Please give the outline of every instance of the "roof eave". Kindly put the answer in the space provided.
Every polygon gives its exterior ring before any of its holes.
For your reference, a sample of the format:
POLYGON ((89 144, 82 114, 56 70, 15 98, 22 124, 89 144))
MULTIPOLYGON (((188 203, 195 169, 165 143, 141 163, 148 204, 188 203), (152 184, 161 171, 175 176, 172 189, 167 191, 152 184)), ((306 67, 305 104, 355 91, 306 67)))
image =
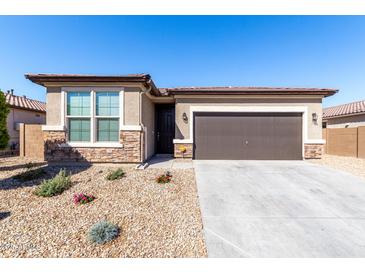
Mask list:
POLYGON ((147 88, 151 87, 151 91, 154 95, 159 96, 159 91, 152 80, 150 74, 145 74, 138 76, 105 76, 83 75, 63 75, 29 74, 25 74, 25 78, 29 80, 38 85, 46 86, 45 82, 46 83, 64 83, 62 82, 73 83, 83 82, 100 83, 125 82, 141 83, 147 88))
POLYGON ((25 78, 37 84, 42 85, 47 82, 125 82, 148 82, 151 78, 149 74, 138 76, 104 76, 82 75, 57 75, 29 74, 25 74, 25 78))

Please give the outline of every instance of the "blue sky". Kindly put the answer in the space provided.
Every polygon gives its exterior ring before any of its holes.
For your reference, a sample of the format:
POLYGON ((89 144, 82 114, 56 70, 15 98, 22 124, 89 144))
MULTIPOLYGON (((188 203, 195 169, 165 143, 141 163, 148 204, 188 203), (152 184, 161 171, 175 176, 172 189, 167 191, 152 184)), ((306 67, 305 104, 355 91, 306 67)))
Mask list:
POLYGON ((0 88, 4 91, 13 87, 17 95, 23 95, 45 101, 45 89, 32 83, 24 78, 24 73, 64 73, 111 74, 150 73, 158 87, 193 86, 276 86, 329 87, 340 88, 340 93, 324 100, 325 106, 365 99, 365 16, 360 17, 350 16, 217 16, 78 16, 16 16, 10 17, 0 16, 0 88))

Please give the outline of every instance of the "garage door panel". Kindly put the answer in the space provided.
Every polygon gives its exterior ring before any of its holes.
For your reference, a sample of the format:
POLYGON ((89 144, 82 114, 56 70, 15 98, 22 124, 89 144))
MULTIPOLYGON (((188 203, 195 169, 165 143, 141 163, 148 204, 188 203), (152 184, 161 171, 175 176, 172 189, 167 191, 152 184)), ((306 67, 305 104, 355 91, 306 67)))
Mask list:
POLYGON ((280 159, 302 159, 302 119, 301 114, 295 113, 197 113, 194 116, 194 159, 244 159, 261 160, 265 159, 269 160, 280 159))
POLYGON ((239 129, 241 121, 238 117, 216 116, 206 115, 208 116, 201 116, 196 121, 196 128, 195 133, 199 139, 198 143, 195 143, 195 151, 196 155, 199 155, 204 158, 219 159, 240 159, 242 156, 241 146, 243 142, 242 135, 239 129))

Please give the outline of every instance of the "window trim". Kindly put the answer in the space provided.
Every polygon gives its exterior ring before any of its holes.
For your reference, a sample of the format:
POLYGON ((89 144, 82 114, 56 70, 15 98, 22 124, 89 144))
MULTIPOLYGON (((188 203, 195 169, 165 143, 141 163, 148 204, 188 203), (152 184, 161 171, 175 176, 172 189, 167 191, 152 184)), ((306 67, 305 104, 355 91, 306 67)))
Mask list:
POLYGON ((119 141, 97 142, 97 131, 96 127, 98 118, 119 118, 119 133, 124 126, 124 88, 120 87, 63 87, 61 90, 61 123, 63 128, 69 133, 68 122, 69 118, 90 118, 90 142, 73 142, 69 141, 69 134, 67 134, 67 143, 62 146, 81 147, 124 147, 119 141), (77 116, 67 115, 67 92, 90 92, 90 99, 91 111, 90 115, 86 116, 77 116), (119 92, 119 116, 96 116, 96 92, 119 92))

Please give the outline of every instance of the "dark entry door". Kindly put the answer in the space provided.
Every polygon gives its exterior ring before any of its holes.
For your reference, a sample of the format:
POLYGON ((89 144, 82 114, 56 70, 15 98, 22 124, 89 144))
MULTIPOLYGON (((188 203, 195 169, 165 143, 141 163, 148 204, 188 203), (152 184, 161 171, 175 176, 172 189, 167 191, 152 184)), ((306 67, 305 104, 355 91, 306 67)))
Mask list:
POLYGON ((301 113, 196 113, 194 119, 194 155, 195 159, 212 159, 253 160, 297 160, 302 159, 302 117, 301 113))
POLYGON ((162 105, 156 105, 156 152, 160 154, 173 154, 174 149, 173 145, 173 141, 175 134, 175 105, 160 104, 162 105))

